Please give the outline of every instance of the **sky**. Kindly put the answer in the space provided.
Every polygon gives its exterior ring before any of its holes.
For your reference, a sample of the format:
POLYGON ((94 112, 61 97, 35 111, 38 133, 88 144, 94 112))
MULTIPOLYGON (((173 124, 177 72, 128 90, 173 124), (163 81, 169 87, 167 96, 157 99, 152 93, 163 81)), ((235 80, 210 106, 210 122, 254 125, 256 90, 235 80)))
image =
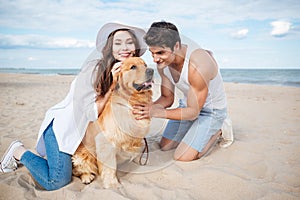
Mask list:
MULTIPOLYGON (((0 68, 80 68, 83 62, 95 48, 95 41, 98 31, 107 22, 117 22, 147 29, 154 22, 163 20, 174 23, 178 28, 181 34, 193 40, 203 48, 211 50, 214 54, 220 68, 295 68, 300 69, 300 0, 281 0, 277 1, 271 0, 205 0, 166 0, 162 1, 148 0, 115 0, 111 1, 103 0, 0 0, 0 68)), ((147 63, 154 64, 148 51, 144 57, 147 63)))

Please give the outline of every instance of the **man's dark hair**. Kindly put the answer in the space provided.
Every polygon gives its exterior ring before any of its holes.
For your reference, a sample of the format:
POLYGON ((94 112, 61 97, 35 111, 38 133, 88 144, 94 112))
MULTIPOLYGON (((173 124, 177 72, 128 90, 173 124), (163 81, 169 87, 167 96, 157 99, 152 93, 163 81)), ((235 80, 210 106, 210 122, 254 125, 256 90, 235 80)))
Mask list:
POLYGON ((169 47, 173 51, 175 45, 178 41, 181 48, 181 41, 177 27, 173 24, 169 22, 166 22, 162 21, 160 22, 155 22, 153 23, 144 37, 145 41, 148 46, 152 46, 169 47))

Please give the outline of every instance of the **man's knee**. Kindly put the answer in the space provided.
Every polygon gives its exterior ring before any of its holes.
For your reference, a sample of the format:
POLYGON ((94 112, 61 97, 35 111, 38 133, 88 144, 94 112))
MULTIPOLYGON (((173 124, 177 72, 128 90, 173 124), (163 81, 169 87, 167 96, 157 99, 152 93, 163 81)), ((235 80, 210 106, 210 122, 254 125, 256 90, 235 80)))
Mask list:
POLYGON ((180 143, 175 151, 173 156, 174 160, 188 162, 188 161, 192 161, 198 159, 199 152, 195 149, 188 145, 182 142, 183 143, 180 143))
POLYGON ((172 141, 174 140, 170 140, 168 139, 163 137, 160 142, 160 148, 162 151, 166 151, 176 148, 178 146, 178 142, 172 141))
POLYGON ((173 159, 177 161, 188 162, 198 159, 198 157, 194 155, 188 154, 184 154, 180 155, 175 153, 174 152, 173 159))
POLYGON ((160 144, 160 149, 163 151, 168 151, 172 149, 170 145, 164 145, 160 144))

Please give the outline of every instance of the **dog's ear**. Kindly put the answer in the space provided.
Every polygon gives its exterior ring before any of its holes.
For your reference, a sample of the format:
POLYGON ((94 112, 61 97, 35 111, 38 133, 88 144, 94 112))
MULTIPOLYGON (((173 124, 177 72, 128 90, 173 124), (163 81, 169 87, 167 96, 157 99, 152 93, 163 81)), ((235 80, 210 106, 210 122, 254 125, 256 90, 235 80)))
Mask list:
POLYGON ((118 90, 120 87, 119 82, 117 82, 115 88, 113 89, 118 90))
POLYGON ((116 83, 114 89, 114 90, 118 90, 120 88, 119 81, 121 76, 121 72, 120 71, 117 77, 116 83))

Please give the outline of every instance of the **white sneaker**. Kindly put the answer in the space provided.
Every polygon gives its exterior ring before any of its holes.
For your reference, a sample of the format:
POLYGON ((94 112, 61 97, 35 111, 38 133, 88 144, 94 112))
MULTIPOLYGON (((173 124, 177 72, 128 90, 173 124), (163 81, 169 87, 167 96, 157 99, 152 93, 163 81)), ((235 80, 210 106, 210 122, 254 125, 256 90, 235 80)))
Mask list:
POLYGON ((221 129, 222 132, 221 137, 221 142, 219 144, 220 147, 224 148, 228 147, 232 144, 234 140, 234 136, 233 132, 232 123, 231 119, 228 116, 224 121, 224 122, 221 129))
POLYGON ((16 140, 11 143, 9 147, 4 154, 0 162, 0 171, 3 173, 11 172, 17 169, 18 167, 17 162, 13 155, 15 151, 15 149, 19 147, 19 146, 23 146, 23 145, 20 141, 16 140))

